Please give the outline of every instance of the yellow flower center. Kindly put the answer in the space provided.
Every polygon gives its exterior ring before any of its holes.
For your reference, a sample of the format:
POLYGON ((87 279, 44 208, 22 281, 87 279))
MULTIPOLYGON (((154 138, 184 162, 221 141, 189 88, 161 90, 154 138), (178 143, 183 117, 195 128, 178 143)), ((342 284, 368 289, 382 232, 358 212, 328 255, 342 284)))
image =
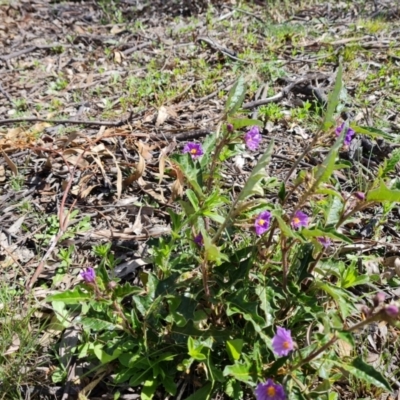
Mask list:
POLYGON ((289 349, 290 347, 290 345, 288 341, 284 341, 286 342, 283 342, 283 346, 285 349, 289 349))
POLYGON ((273 386, 269 386, 267 389, 267 395, 271 397, 275 396, 276 395, 276 391, 274 387, 273 386))
POLYGON ((260 226, 264 225, 265 221, 266 220, 260 219, 258 222, 258 223, 260 226))
POLYGON ((194 148, 190 150, 190 153, 193 154, 197 154, 197 150, 194 148))
POLYGON ((293 221, 295 224, 299 224, 300 223, 300 219, 298 217, 294 217, 293 220, 293 221))

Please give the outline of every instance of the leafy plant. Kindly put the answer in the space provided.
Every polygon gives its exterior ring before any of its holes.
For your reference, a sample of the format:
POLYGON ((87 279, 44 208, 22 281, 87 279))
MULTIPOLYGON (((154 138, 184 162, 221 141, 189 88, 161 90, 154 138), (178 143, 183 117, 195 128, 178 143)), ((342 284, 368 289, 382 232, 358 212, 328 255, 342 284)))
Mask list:
POLYGON ((131 387, 140 387, 141 399, 152 399, 157 390, 163 396, 176 396, 181 378, 190 383, 185 399, 210 399, 217 393, 224 393, 232 399, 242 399, 254 392, 259 399, 284 398, 285 391, 291 399, 318 398, 338 398, 331 384, 350 376, 380 389, 391 390, 384 376, 358 356, 340 357, 336 347, 341 341, 356 350, 353 332, 381 319, 395 325, 399 310, 396 304, 385 304, 381 297, 374 298, 374 306, 363 310, 365 318, 360 318, 352 288, 369 282, 369 277, 360 273, 354 263, 327 254, 332 243, 353 243, 340 229, 356 214, 375 203, 392 204, 400 202, 400 190, 390 184, 387 175, 398 161, 398 153, 385 162, 376 179, 353 196, 343 195, 334 172, 349 166, 339 159, 340 151, 350 143, 355 131, 373 135, 372 131, 345 123, 335 130, 343 96, 342 71, 339 67, 335 85, 312 145, 322 133, 336 139, 322 163, 306 172, 302 171, 290 181, 293 170, 282 180, 269 176, 267 172, 275 146, 271 140, 241 187, 224 188, 222 177, 228 167, 228 159, 260 147, 262 122, 239 116, 247 88, 246 78, 240 77, 228 95, 222 130, 208 136, 203 143, 187 143, 182 154, 173 154, 168 161, 176 177, 175 187, 181 210, 170 209, 171 234, 149 242, 153 263, 153 270, 140 272, 135 285, 117 278, 113 272, 116 262, 109 245, 96 246, 94 253, 100 260, 97 268, 89 267, 82 274, 83 282, 73 289, 49 296, 54 308, 63 303, 65 313, 79 313, 83 336, 75 355, 90 360, 97 369, 112 363, 116 368, 113 378, 116 385, 126 383, 131 387), (349 318, 357 320, 349 325, 349 318))

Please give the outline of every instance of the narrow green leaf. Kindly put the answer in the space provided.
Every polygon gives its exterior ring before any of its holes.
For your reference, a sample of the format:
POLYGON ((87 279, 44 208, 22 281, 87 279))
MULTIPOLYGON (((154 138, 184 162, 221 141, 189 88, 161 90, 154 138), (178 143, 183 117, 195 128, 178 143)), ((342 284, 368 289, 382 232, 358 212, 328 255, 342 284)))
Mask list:
POLYGON ((359 356, 350 364, 344 363, 338 363, 342 368, 346 370, 354 376, 359 379, 370 384, 388 391, 391 392, 392 390, 391 386, 380 372, 370 365, 365 363, 359 356))
POLYGON ((244 77, 241 75, 231 89, 229 93, 226 105, 225 110, 228 115, 233 115, 241 106, 243 102, 245 95, 247 87, 244 77))
POLYGON ((199 209, 199 202, 195 194, 191 189, 187 189, 186 192, 186 194, 193 207, 195 212, 197 212, 199 209))
POLYGON ((367 195, 367 201, 386 202, 400 202, 400 190, 392 190, 386 187, 386 186, 383 181, 380 181, 380 183, 379 188, 370 191, 367 195))
POLYGON ((247 119, 232 119, 227 122, 230 122, 232 124, 234 128, 238 130, 245 127, 250 126, 257 126, 264 127, 264 122, 254 119, 249 119, 245 118, 247 119))
POLYGON ((63 292, 48 296, 46 299, 47 302, 56 301, 60 301, 65 303, 66 304, 79 304, 82 302, 92 299, 93 295, 91 293, 84 291, 78 286, 74 288, 75 289, 65 291, 63 292))
POLYGON ((238 198, 238 203, 244 200, 248 197, 255 194, 260 194, 258 195, 263 196, 264 192, 260 184, 262 180, 267 177, 266 169, 271 159, 272 154, 274 145, 273 139, 268 146, 266 151, 263 155, 259 160, 257 164, 254 168, 244 186, 238 198))
POLYGON ((333 90, 328 97, 328 102, 322 126, 322 130, 326 132, 334 126, 335 122, 333 117, 336 109, 339 103, 340 96, 342 88, 342 65, 339 65, 337 72, 336 77, 335 85, 333 90))
POLYGON ((356 133, 363 134, 369 136, 373 138, 383 138, 388 141, 392 143, 396 143, 396 137, 393 136, 379 129, 370 127, 366 127, 358 126, 351 124, 350 126, 356 133))

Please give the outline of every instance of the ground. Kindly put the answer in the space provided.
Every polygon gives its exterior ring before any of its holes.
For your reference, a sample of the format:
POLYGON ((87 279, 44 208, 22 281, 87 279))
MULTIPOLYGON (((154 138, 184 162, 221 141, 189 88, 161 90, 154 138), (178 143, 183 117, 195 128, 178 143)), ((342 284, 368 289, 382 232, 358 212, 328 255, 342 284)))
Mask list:
MULTIPOLYGON (((37 398, 69 398, 63 381, 53 377, 63 364, 65 373, 79 375, 62 347, 70 348, 65 331, 48 324, 55 314, 43 300, 51 293, 72 288, 79 282, 82 268, 96 263, 98 256, 92 247, 111 242, 116 260, 115 273, 118 278, 135 281, 138 270, 152 267, 147 245, 149 240, 170 233, 169 208, 176 209, 181 189, 171 178, 167 156, 180 151, 188 140, 201 141, 211 133, 220 130, 228 91, 242 74, 249 86, 241 113, 264 122, 262 147, 255 153, 248 153, 234 160, 225 184, 240 187, 271 139, 277 144, 269 171, 270 176, 284 179, 293 166, 292 178, 300 170, 317 165, 335 140, 335 135, 324 135, 313 141, 329 94, 333 88, 339 64, 343 65, 345 95, 340 123, 345 120, 376 129, 376 139, 358 136, 340 155, 353 165, 349 172, 335 172, 345 191, 352 191, 357 184, 363 185, 386 157, 398 147, 400 90, 399 3, 361 0, 349 2, 312 1, 302 2, 274 1, 146 1, 137 0, 65 1, 0 1, 0 215, 0 247, 2 275, 0 279, 0 312, 7 338, 0 347, 4 356, 0 373, 0 398, 20 398, 10 389, 17 384, 22 399, 30 393, 37 398), (294 164, 312 141, 314 146, 299 163, 294 164), (67 209, 73 213, 65 219, 67 209)), ((337 250, 343 253, 371 255, 369 274, 383 274, 382 265, 376 260, 378 256, 395 269, 399 242, 397 208, 380 227, 378 236, 372 231, 383 210, 377 207, 366 211, 345 228, 353 236, 354 244, 337 250)), ((91 398, 112 398, 113 388, 106 379, 93 385, 91 398)), ((352 392, 344 383, 338 390, 342 398, 374 398, 374 394, 352 392)), ((394 388, 399 386, 397 368, 393 364, 387 368, 394 388)), ((384 334, 373 332, 367 340, 376 350, 376 337, 384 334)), ((385 292, 395 300, 399 294, 387 286, 385 292)), ((136 398, 127 388, 121 398, 136 398)))

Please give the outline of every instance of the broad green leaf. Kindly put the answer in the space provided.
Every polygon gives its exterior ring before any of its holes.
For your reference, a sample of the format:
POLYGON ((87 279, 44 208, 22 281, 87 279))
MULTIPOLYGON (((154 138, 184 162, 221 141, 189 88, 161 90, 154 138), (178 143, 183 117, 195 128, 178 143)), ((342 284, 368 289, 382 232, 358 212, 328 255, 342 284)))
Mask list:
POLYGON ((193 394, 190 396, 185 399, 187 400, 209 400, 211 396, 212 390, 212 385, 210 382, 198 390, 193 394))
POLYGON ((252 365, 248 363, 246 364, 239 364, 237 363, 233 365, 228 365, 224 368, 223 375, 226 376, 231 376, 238 380, 242 382, 248 383, 253 381, 252 374, 252 365))
POLYGON ((141 400, 149 400, 153 399, 153 396, 157 387, 159 383, 157 379, 153 379, 151 380, 147 380, 144 382, 141 394, 141 400))
POLYGON ((254 119, 231 119, 227 122, 230 122, 233 126, 234 128, 238 130, 247 126, 257 126, 264 127, 264 122, 254 119))
POLYGON ((229 115, 233 115, 241 106, 243 102, 246 93, 247 85, 243 76, 240 76, 239 78, 230 90, 225 108, 226 113, 229 115))
POLYGON ((48 296, 46 299, 47 302, 56 301, 60 301, 65 303, 66 304, 79 304, 82 302, 84 302, 93 298, 93 294, 86 291, 84 291, 78 286, 74 288, 75 289, 65 291, 63 292, 48 296))
POLYGON ((175 396, 177 389, 177 385, 174 381, 173 377, 170 375, 165 375, 165 376, 162 381, 162 383, 164 387, 171 396, 175 396))
POLYGON ((329 205, 326 212, 326 224, 329 225, 335 225, 339 220, 343 206, 343 201, 339 198, 335 196, 334 196, 330 198, 329 205))
POLYGON ((226 342, 226 346, 228 354, 232 362, 239 360, 244 342, 242 339, 232 339, 234 340, 229 340, 226 342))
POLYGON ((328 102, 322 126, 322 129, 325 133, 335 125, 334 117, 333 117, 339 102, 340 97, 342 89, 342 65, 339 65, 337 71, 335 84, 333 90, 328 97, 328 102))
POLYGON ((267 177, 266 169, 271 159, 272 154, 274 145, 273 139, 268 146, 266 151, 259 160, 257 164, 254 168, 246 182, 244 187, 241 192, 238 198, 238 204, 245 199, 250 196, 256 194, 263 196, 264 192, 260 184, 262 180, 267 177))
POLYGON ((351 364, 337 362, 336 364, 342 368, 350 373, 357 378, 374 386, 381 388, 390 392, 392 391, 391 386, 380 372, 370 365, 365 363, 361 358, 357 357, 351 364))
POLYGON ((130 283, 126 282, 122 285, 119 285, 114 289, 112 293, 113 299, 121 299, 127 296, 132 294, 136 294, 141 293, 143 289, 136 286, 132 286, 130 283))
POLYGON ((369 191, 367 195, 367 201, 386 202, 400 202, 400 190, 392 190, 386 187, 386 186, 383 181, 380 181, 380 183, 379 188, 369 191))
POLYGON ((96 356, 101 362, 103 364, 109 363, 120 356, 123 350, 120 348, 115 348, 111 355, 106 351, 104 349, 104 344, 99 343, 94 345, 93 351, 96 356))
POLYGON ((111 331, 116 329, 120 330, 124 328, 120 325, 111 323, 112 322, 107 321, 97 318, 87 317, 83 317, 80 321, 80 322, 84 328, 87 328, 93 331, 97 331, 106 330, 111 331))

